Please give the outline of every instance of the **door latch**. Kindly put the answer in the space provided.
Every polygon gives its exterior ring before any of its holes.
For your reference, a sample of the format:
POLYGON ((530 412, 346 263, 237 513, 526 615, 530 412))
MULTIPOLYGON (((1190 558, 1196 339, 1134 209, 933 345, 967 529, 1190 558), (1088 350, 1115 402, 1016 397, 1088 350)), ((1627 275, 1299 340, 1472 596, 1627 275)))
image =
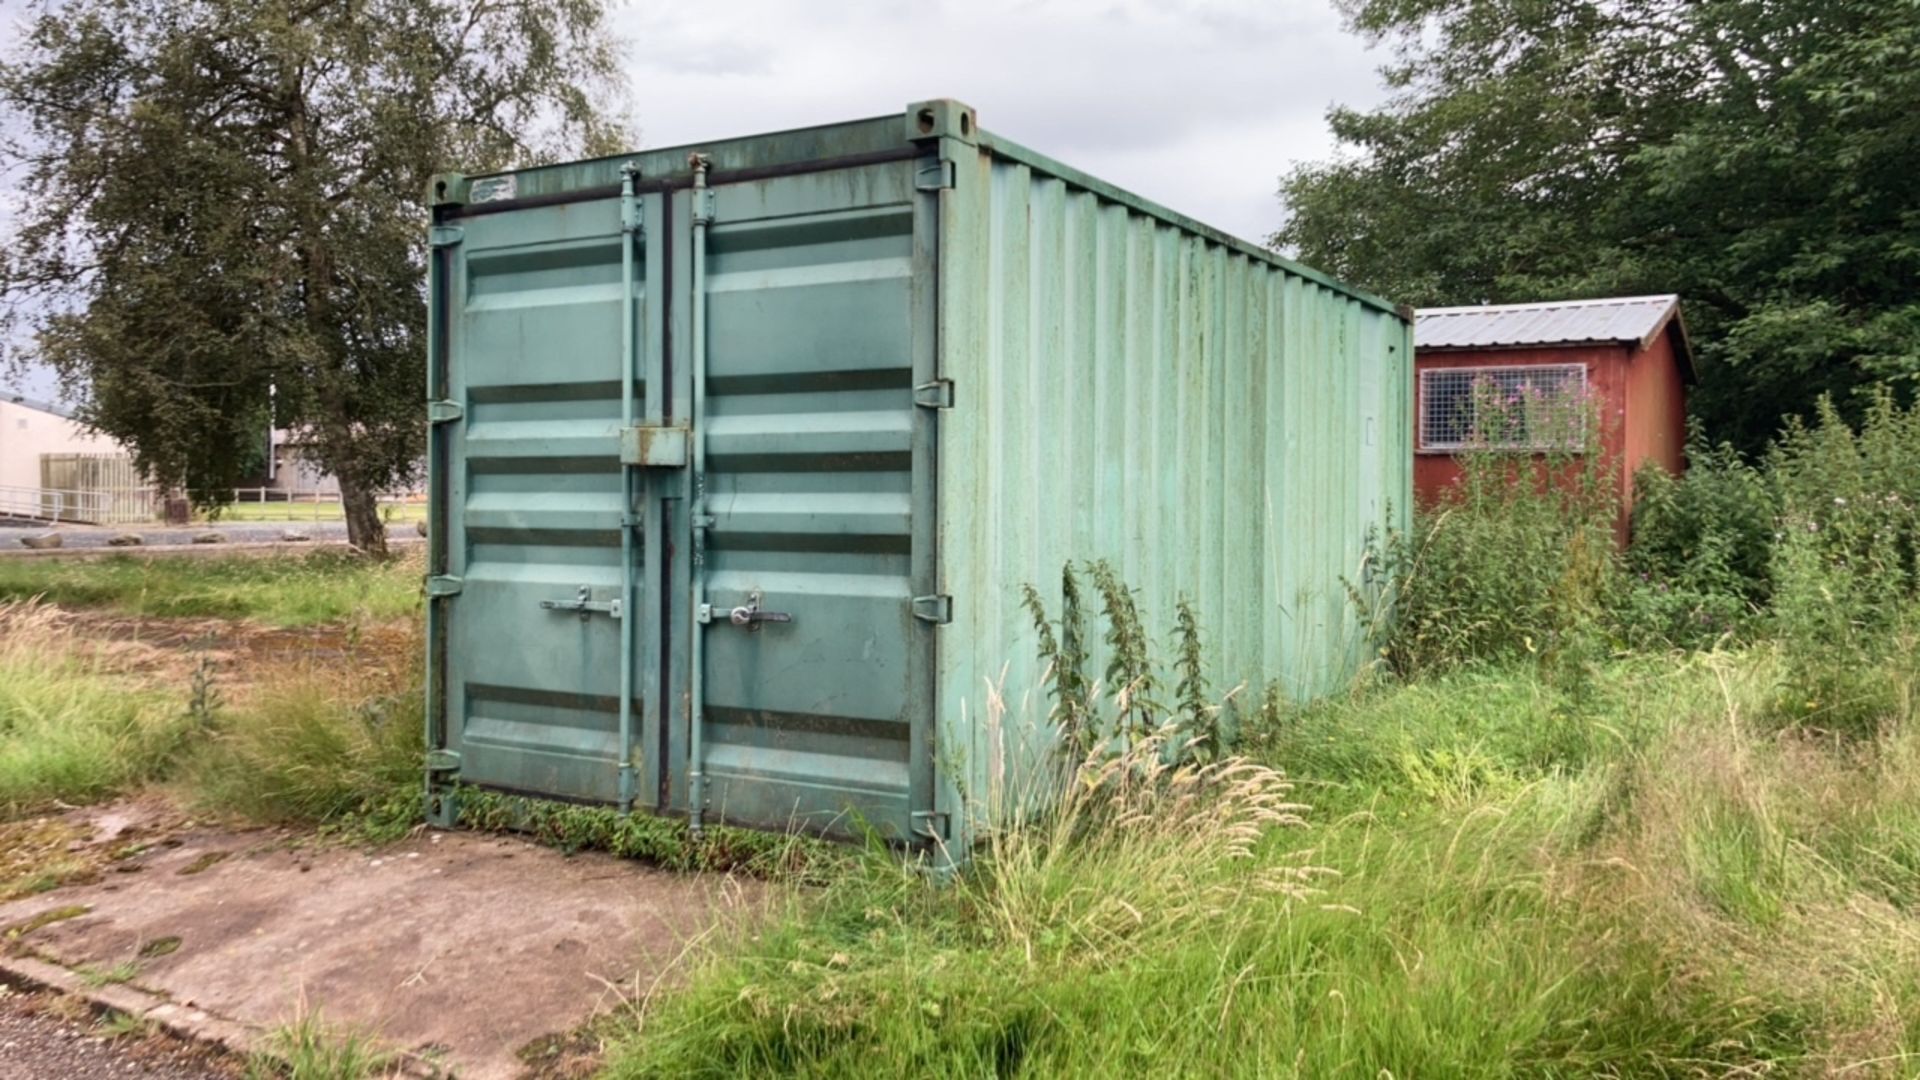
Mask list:
POLYGON ((591 591, 589 586, 582 585, 578 587, 576 598, 569 600, 543 600, 539 602, 541 608, 554 611, 577 612, 583 622, 588 620, 593 613, 603 613, 614 619, 622 618, 622 604, 620 600, 594 601, 590 599, 591 591))
POLYGON ((747 604, 732 608, 728 616, 730 622, 751 632, 760 630, 764 623, 789 623, 793 621, 792 615, 788 613, 763 610, 760 605, 763 598, 758 590, 748 593, 747 604))

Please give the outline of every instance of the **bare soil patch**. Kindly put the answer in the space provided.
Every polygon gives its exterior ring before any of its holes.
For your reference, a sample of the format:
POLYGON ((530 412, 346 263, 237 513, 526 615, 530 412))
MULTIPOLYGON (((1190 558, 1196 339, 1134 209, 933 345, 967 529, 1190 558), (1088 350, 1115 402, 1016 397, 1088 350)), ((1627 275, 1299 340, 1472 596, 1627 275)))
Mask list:
POLYGON ((370 675, 392 675, 414 663, 419 634, 410 620, 368 624, 332 624, 287 628, 234 619, 136 616, 112 611, 55 609, 58 624, 71 629, 91 655, 112 670, 186 684, 203 662, 243 684, 291 667, 353 667, 370 675))

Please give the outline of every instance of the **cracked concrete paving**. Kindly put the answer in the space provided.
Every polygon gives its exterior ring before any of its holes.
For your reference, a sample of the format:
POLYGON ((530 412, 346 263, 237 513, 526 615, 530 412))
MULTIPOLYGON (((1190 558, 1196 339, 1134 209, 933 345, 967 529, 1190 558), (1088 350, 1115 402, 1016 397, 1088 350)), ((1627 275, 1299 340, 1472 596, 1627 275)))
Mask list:
POLYGON ((595 854, 568 856, 514 838, 467 833, 423 833, 380 851, 294 847, 286 834, 202 829, 177 834, 90 882, 0 904, 0 927, 21 925, 49 912, 67 914, 20 937, 12 947, 75 969, 106 971, 131 964, 132 985, 260 1032, 307 1010, 318 1010, 328 1023, 374 1032, 388 1046, 418 1054, 477 1080, 513 1077, 523 1072, 515 1051, 541 1036, 567 1031, 667 976, 688 942, 714 925, 757 909, 766 886, 722 877, 676 874, 595 854))

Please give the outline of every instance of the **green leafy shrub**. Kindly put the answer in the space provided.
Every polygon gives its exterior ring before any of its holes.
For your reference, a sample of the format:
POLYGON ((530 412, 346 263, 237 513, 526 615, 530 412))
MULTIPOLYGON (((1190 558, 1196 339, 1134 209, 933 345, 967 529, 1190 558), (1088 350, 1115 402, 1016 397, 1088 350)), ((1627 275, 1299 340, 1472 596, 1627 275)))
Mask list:
POLYGON ((1623 632, 1635 644, 1708 645, 1725 634, 1746 630, 1770 596, 1770 560, 1779 507, 1764 474, 1729 444, 1709 445, 1696 423, 1689 428, 1687 472, 1677 477, 1655 464, 1644 466, 1635 477, 1632 537, 1626 556, 1630 587, 1619 608, 1623 632))
POLYGON ((1651 463, 1636 474, 1629 566, 1635 571, 1661 580, 1684 581, 1699 576, 1708 588, 1733 590, 1752 603, 1765 603, 1770 585, 1769 562, 1778 505, 1765 475, 1729 443, 1709 444, 1697 422, 1688 423, 1687 470, 1678 477, 1651 463))
POLYGON ((1613 533, 1617 502, 1605 454, 1567 450, 1570 445, 1598 446, 1591 408, 1583 410, 1589 430, 1584 444, 1554 438, 1541 453, 1518 453, 1472 445, 1458 455, 1463 476, 1417 516, 1411 533, 1391 532, 1375 539, 1370 561, 1385 578, 1385 588, 1369 591, 1349 585, 1349 596, 1362 607, 1363 624, 1378 628, 1380 655, 1395 672, 1410 678, 1474 662, 1532 658, 1554 672, 1577 675, 1605 646, 1603 615, 1620 584, 1613 533))
POLYGON ((1875 396, 1858 433, 1842 420, 1829 400, 1820 400, 1812 427, 1791 421, 1768 457, 1768 475, 1782 509, 1773 558, 1771 628, 1788 660, 1776 712, 1783 720, 1857 736, 1874 733, 1893 718, 1911 711, 1920 642, 1920 406, 1902 410, 1885 390, 1875 396))

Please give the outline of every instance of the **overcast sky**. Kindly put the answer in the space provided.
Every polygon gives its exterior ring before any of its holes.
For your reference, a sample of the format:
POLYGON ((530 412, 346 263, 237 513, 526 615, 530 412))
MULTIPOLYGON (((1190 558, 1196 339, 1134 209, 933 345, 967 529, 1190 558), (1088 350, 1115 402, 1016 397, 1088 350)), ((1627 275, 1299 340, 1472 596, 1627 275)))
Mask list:
MULTIPOLYGON (((632 107, 644 146, 665 146, 902 111, 909 102, 932 97, 956 97, 976 107, 982 126, 1210 224, 1259 243, 1280 223, 1276 179, 1296 162, 1326 157, 1332 149, 1323 114, 1332 102, 1367 107, 1385 96, 1375 69, 1382 60, 1342 28, 1330 0, 732 0, 709 4, 666 5, 639 0, 617 6, 614 26, 628 41, 632 107)), ((32 377, 25 389, 50 395, 51 379, 32 377)))

